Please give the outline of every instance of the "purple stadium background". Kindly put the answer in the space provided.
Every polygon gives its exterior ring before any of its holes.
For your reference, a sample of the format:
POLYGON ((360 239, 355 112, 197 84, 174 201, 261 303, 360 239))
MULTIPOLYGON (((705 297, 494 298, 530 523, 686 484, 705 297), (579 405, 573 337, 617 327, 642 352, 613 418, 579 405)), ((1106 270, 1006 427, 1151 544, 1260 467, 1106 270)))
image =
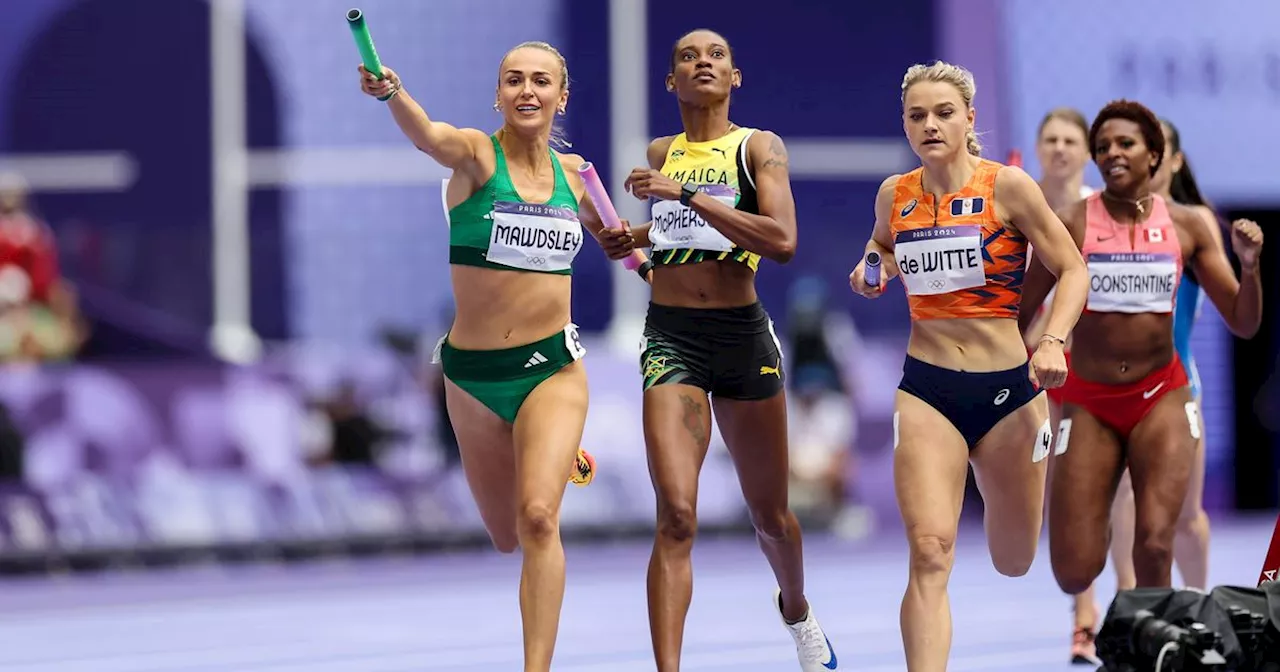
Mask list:
MULTIPOLYGON (((419 364, 376 346, 376 334, 388 326, 413 331, 428 343, 443 332, 448 304, 446 230, 435 184, 348 184, 281 173, 262 176, 251 196, 253 326, 272 343, 262 363, 241 367, 215 363, 203 353, 212 314, 208 5, 200 0, 43 0, 10 4, 0 25, 0 153, 127 152, 137 164, 136 183, 115 193, 38 193, 37 206, 60 236, 63 263, 100 330, 99 350, 78 365, 6 371, 0 378, 0 395, 28 436, 27 483, 0 493, 0 558, 49 552, 409 535, 430 537, 477 531, 479 522, 460 478, 439 472, 432 400, 417 382, 419 364), (403 435, 383 463, 369 471, 308 468, 303 460, 308 401, 353 381, 364 404, 403 435), (42 73, 57 73, 58 88, 44 88, 42 73)), ((679 123, 675 104, 661 86, 672 41, 705 22, 732 40, 746 84, 735 99, 735 120, 792 137, 901 142, 898 87, 905 66, 941 56, 973 66, 979 80, 979 124, 994 159, 1016 145, 1029 156, 1037 118, 1052 105, 1077 105, 1089 113, 1107 99, 1136 92, 1176 121, 1211 193, 1246 205, 1230 162, 1213 153, 1218 126, 1197 101, 1149 93, 1141 79, 1049 77, 1056 83, 1048 91, 1030 90, 1043 73, 1018 66, 1039 58, 1036 28, 1053 24, 1059 44, 1091 35, 1090 11, 1073 4, 1070 16, 1037 2, 903 0, 897 3, 747 2, 705 21, 687 17, 687 2, 650 0, 648 30, 648 117, 653 133, 673 133, 679 123), (804 35, 803 46, 781 47, 781 35, 804 35)), ((486 16, 526 16, 525 21, 471 21, 479 3, 467 1, 365 0, 380 52, 439 119, 492 129, 498 121, 488 106, 495 66, 508 46, 539 38, 565 47, 574 81, 567 125, 576 149, 604 168, 610 164, 606 44, 607 3, 590 0, 484 0, 486 16)), ((356 56, 343 21, 346 0, 252 0, 247 3, 249 147, 262 154, 324 151, 406 146, 386 112, 359 94, 354 75, 356 56)), ((831 309, 849 312, 863 338, 858 354, 859 491, 884 523, 896 522, 889 477, 892 391, 899 374, 908 318, 900 290, 873 304, 848 295, 845 279, 870 229, 876 176, 796 179, 802 244, 792 265, 762 267, 759 292, 783 330, 788 288, 802 276, 817 276, 831 293, 831 309)), ((613 310, 608 262, 588 246, 574 275, 575 319, 589 335, 592 410, 584 443, 599 459, 602 479, 590 489, 569 492, 566 526, 643 526, 654 507, 641 443, 635 353, 612 348, 600 336, 613 310)), ((1230 344, 1213 309, 1205 307, 1194 342, 1206 392, 1210 506, 1229 504, 1234 443, 1230 344)), ((717 448, 703 478, 700 518, 708 522, 738 522, 744 513, 730 466, 717 448)), ((1146 46, 1123 34, 1105 49, 1146 46)), ((1247 198, 1274 199, 1255 189, 1247 198)))

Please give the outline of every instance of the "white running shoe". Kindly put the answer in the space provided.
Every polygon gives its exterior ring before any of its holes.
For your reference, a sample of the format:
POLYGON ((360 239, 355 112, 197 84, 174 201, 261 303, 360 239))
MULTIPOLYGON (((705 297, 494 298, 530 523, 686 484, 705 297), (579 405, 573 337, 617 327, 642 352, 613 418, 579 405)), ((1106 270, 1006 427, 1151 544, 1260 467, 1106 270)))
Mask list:
POLYGON ((837 658, 833 648, 814 615, 811 605, 804 619, 796 624, 787 623, 782 614, 782 603, 781 590, 776 590, 774 598, 774 606, 783 622, 795 641, 799 660, 802 672, 821 672, 838 669, 837 658))

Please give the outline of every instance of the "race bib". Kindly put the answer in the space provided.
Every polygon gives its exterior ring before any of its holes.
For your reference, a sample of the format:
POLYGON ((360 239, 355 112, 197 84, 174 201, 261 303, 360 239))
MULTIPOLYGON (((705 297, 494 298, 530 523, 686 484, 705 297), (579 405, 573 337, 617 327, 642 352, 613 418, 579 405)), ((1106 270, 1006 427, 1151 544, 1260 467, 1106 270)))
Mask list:
POLYGON ((430 361, 433 364, 438 364, 442 363, 442 351, 448 337, 447 333, 439 339, 433 349, 430 361))
POLYGON ((980 226, 953 226, 913 229, 900 232, 895 238, 894 253, 906 291, 912 295, 935 295, 984 286, 986 281, 982 247, 982 231, 980 226))
POLYGON ((567 207, 511 202, 495 202, 491 234, 486 259, 493 263, 523 270, 549 272, 561 271, 569 269, 583 242, 583 231, 575 212, 567 207))
POLYGON ((1178 269, 1177 260, 1173 254, 1130 253, 1089 253, 1087 263, 1090 284, 1086 309, 1095 312, 1146 313, 1168 313, 1173 311, 1178 269))
POLYGON ((578 328, 576 324, 570 323, 564 328, 565 342, 566 348, 574 361, 580 360, 585 356, 587 352, 586 348, 582 345, 578 328))
MULTIPOLYGON (((655 202, 652 208, 652 223, 648 233, 653 251, 677 249, 688 249, 727 252, 733 249, 733 243, 691 208, 683 205, 678 201, 663 200, 655 202)), ((699 191, 712 196, 717 200, 731 207, 737 206, 737 191, 726 185, 701 185, 699 191)))
POLYGON ((1184 409, 1188 422, 1191 436, 1194 440, 1199 441, 1201 437, 1201 422, 1198 404, 1195 400, 1186 402, 1184 409))
POLYGON ((1052 443, 1053 439, 1050 420, 1046 419, 1038 431, 1036 440, 1032 454, 1032 463, 1039 463, 1048 457, 1052 449, 1052 443))
POLYGON ((1068 418, 1065 418, 1060 421, 1058 429, 1057 438, 1055 446, 1054 455, 1058 456, 1066 453, 1069 446, 1072 420, 1068 418))

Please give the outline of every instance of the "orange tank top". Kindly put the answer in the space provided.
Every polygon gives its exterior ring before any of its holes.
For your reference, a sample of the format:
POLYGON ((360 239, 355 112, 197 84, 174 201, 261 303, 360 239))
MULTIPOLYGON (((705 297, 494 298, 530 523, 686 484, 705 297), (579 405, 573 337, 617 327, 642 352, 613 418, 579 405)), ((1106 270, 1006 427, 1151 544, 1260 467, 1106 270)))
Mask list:
POLYGON ((1004 226, 995 209, 995 181, 1002 164, 984 159, 978 166, 969 182, 958 192, 937 199, 923 190, 923 167, 899 177, 895 189, 890 224, 895 256, 907 294, 912 320, 959 318, 1018 318, 1027 256, 1027 241, 1021 234, 1004 226))

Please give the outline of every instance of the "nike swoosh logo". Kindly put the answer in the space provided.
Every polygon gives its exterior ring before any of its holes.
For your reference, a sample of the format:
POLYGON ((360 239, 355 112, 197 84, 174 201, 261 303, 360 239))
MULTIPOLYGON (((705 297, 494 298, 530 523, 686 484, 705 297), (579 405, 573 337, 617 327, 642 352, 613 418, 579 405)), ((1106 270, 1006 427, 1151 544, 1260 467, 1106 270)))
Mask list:
POLYGON ((1153 396, 1166 384, 1162 382, 1150 390, 1143 393, 1144 400, 1149 399, 1153 396))
POLYGON ((824 632, 824 638, 826 641, 831 657, 829 662, 822 665, 829 670, 837 670, 837 658, 829 639, 824 632))

